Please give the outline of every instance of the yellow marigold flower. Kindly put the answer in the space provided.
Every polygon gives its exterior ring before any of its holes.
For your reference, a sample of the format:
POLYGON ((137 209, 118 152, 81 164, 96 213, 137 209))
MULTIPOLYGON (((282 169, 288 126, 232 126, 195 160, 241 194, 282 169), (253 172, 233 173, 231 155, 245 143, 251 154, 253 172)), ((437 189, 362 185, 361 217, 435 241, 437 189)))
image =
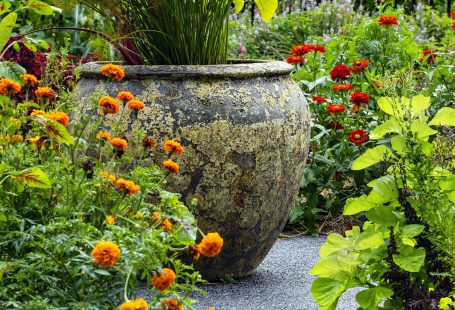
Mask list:
POLYGON ((130 101, 134 99, 134 95, 130 92, 124 91, 119 92, 119 93, 117 97, 120 101, 126 102, 130 101))
POLYGON ((112 79, 117 81, 121 81, 124 77, 125 76, 124 69, 120 66, 116 65, 109 63, 111 64, 107 64, 100 68, 101 73, 110 79, 112 79))
POLYGON ((138 111, 143 109, 145 106, 143 102, 138 100, 132 100, 128 102, 128 105, 130 109, 138 111))
POLYGON ((69 122, 69 118, 66 112, 60 112, 54 111, 56 112, 52 112, 42 115, 46 118, 54 120, 66 127, 67 126, 69 122))
POLYGON ((46 113, 44 111, 36 109, 33 109, 32 114, 31 112, 31 116, 44 116, 46 113))
POLYGON ((110 114, 114 114, 118 112, 120 108, 118 101, 116 99, 109 96, 104 96, 98 101, 98 105, 103 108, 102 109, 100 112, 101 115, 104 115, 106 113, 110 114))
POLYGON ((37 77, 31 74, 24 74, 20 76, 22 77, 24 81, 24 85, 27 86, 31 86, 31 87, 35 86, 38 82, 38 81, 37 77))
POLYGON ((121 178, 117 180, 114 185, 117 189, 125 191, 130 195, 136 194, 140 191, 140 187, 137 185, 132 181, 126 180, 122 178, 121 178))
POLYGON ((139 220, 143 218, 144 216, 142 212, 138 211, 137 213, 136 211, 135 218, 139 220))
POLYGON ((102 139, 106 141, 110 141, 111 139, 110 134, 106 131, 99 131, 96 136, 96 139, 102 139))
POLYGON ((164 219, 164 220, 161 224, 161 225, 164 229, 165 231, 169 232, 172 228, 173 225, 172 224, 168 219, 164 219))
POLYGON ((10 95, 14 96, 15 95, 21 91, 21 85, 18 83, 6 78, 4 78, 0 80, 0 94, 6 96, 10 95))
POLYGON ((45 138, 38 136, 37 136, 33 138, 29 138, 29 142, 34 145, 37 150, 43 149, 45 146, 45 138))
POLYGON ((201 241, 197 246, 198 251, 203 255, 209 257, 211 257, 215 256, 219 254, 224 244, 224 240, 221 237, 217 232, 213 233, 208 233, 201 241))
POLYGON ((54 90, 48 87, 37 87, 39 88, 35 91, 35 95, 40 99, 45 98, 49 100, 53 99, 55 95, 55 94, 54 90))
POLYGON ((207 310, 215 310, 215 308, 214 307, 211 307, 207 308, 207 310))
POLYGON ((119 307, 119 310, 148 310, 148 305, 146 301, 144 299, 140 298, 140 299, 131 300, 124 303, 119 307))
POLYGON ((19 128, 18 129, 20 128, 22 124, 20 120, 16 118, 10 118, 9 122, 15 126, 15 128, 19 128))
POLYGON ((114 216, 110 215, 109 215, 104 222, 104 224, 111 225, 115 224, 116 221, 114 216))
POLYGON ((163 272, 159 274, 155 274, 152 279, 152 283, 154 287, 158 290, 162 291, 168 289, 176 279, 176 275, 174 271, 171 269, 167 268, 163 268, 163 272))
POLYGON ((119 247, 115 244, 109 241, 102 241, 97 243, 97 244, 91 253, 95 263, 103 268, 108 268, 112 266, 116 263, 120 256, 120 251, 119 247))
POLYGON ((154 212, 152 215, 152 219, 154 222, 158 222, 161 218, 161 216, 159 212, 154 212))
POLYGON ((180 143, 174 140, 168 140, 166 141, 165 141, 163 149, 165 150, 163 151, 167 153, 171 153, 174 155, 180 155, 184 150, 184 149, 180 143))
POLYGON ((169 159, 162 163, 164 168, 169 170, 172 173, 178 173, 179 171, 179 165, 175 162, 170 159, 169 159))
POLYGON ((111 145, 116 149, 120 150, 125 151, 128 145, 127 141, 124 139, 118 138, 114 138, 110 140, 111 145))
POLYGON ((102 171, 104 172, 99 172, 98 175, 99 176, 102 178, 108 179, 109 180, 113 182, 113 183, 116 182, 116 177, 114 175, 110 175, 108 172, 102 171))
POLYGON ((10 141, 8 142, 13 145, 21 143, 24 141, 23 136, 19 134, 15 134, 17 135, 13 135, 10 141))
POLYGON ((177 300, 168 298, 166 298, 161 301, 161 305, 164 309, 169 310, 182 310, 182 307, 177 300))

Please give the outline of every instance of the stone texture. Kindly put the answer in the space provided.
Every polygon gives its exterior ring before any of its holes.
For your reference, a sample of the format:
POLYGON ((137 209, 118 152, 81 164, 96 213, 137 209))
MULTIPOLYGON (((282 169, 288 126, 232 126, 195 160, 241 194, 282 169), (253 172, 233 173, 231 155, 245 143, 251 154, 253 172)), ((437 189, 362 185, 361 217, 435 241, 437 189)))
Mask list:
MULTIPOLYGON (((181 141, 186 150, 178 160, 181 167, 181 173, 170 178, 170 188, 182 194, 182 198, 188 205, 194 197, 199 201, 195 214, 199 225, 204 232, 218 231, 226 241, 221 255, 211 259, 202 258, 197 266, 208 280, 227 276, 242 277, 251 273, 264 258, 277 238, 286 221, 299 187, 308 150, 309 134, 309 113, 305 99, 298 86, 289 77, 291 67, 281 62, 266 62, 208 66, 132 66, 125 69, 126 77, 122 82, 106 84, 99 73, 100 64, 92 63, 83 67, 78 89, 81 111, 89 113, 98 113, 99 108, 89 99, 94 91, 105 91, 114 98, 121 89, 133 92, 147 107, 136 116, 126 117, 119 126, 127 135, 136 127, 140 127, 157 140, 174 139, 181 141)), ((114 126, 117 117, 108 116, 106 121, 109 126, 114 126)))

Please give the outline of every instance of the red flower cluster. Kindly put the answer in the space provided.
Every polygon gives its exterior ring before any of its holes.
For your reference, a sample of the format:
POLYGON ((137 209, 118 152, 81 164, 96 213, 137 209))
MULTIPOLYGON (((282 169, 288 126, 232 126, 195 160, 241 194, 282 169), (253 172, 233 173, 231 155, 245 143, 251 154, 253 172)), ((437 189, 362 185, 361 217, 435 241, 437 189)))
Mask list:
POLYGON ((328 103, 326 112, 329 114, 337 114, 341 113, 345 111, 345 106, 341 104, 340 105, 336 104, 329 104, 328 103))
POLYGON ((391 27, 395 25, 398 25, 398 22, 397 17, 391 16, 381 16, 378 18, 379 26, 386 26, 391 27))
POLYGON ((352 90, 353 88, 352 84, 337 84, 333 86, 333 90, 336 91, 341 91, 352 90))
POLYGON ((342 124, 340 122, 336 121, 331 121, 327 124, 327 128, 330 129, 340 130, 344 128, 342 124))
POLYGON ((366 67, 371 63, 367 60, 363 59, 359 60, 353 60, 353 64, 351 68, 351 71, 355 74, 357 74, 365 71, 366 67))
POLYGON ((350 98, 350 102, 357 106, 366 105, 369 103, 369 96, 367 93, 359 92, 355 92, 351 94, 350 98))
POLYGON ((341 64, 336 66, 330 71, 330 73, 331 79, 335 81, 343 81, 347 79, 351 74, 351 71, 349 67, 343 64, 341 64))
POLYGON ((301 56, 289 56, 287 59, 287 63, 292 64, 303 64, 303 60, 305 59, 301 56))
POLYGON ((300 44, 293 46, 291 49, 291 54, 294 56, 301 56, 311 52, 311 51, 323 53, 325 52, 325 47, 321 45, 307 44, 300 44))
POLYGON ((321 96, 313 96, 312 101, 314 102, 323 103, 328 101, 323 97, 321 96))
POLYGON ((451 11, 449 14, 450 17, 454 19, 455 19, 455 11, 451 11))
POLYGON ((435 62, 436 57, 438 57, 438 54, 433 50, 431 50, 427 49, 423 51, 423 55, 420 57, 419 61, 424 64, 434 64, 435 62))
POLYGON ((348 140, 353 143, 357 146, 359 146, 368 140, 368 135, 365 131, 361 129, 356 129, 358 130, 353 130, 348 136, 348 140))

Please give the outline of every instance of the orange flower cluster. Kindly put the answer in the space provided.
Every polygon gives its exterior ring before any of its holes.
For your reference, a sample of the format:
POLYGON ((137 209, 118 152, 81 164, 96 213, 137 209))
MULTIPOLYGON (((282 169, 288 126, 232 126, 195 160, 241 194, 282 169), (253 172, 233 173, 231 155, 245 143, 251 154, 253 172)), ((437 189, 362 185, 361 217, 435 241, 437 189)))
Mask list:
POLYGON ((289 56, 287 59, 287 63, 292 64, 303 64, 304 60, 304 57, 300 56, 289 56))
POLYGON ((98 176, 102 178, 107 179, 114 183, 117 180, 115 176, 114 175, 110 175, 108 172, 102 171, 104 172, 100 172, 99 171, 98 176))
POLYGON ((213 232, 215 233, 207 233, 198 245, 195 246, 195 247, 199 253, 207 257, 213 257, 219 254, 224 244, 224 240, 221 237, 217 232, 213 232))
POLYGON ((109 96, 104 96, 98 101, 98 105, 103 108, 102 109, 100 112, 101 115, 104 115, 106 113, 110 114, 114 114, 118 112, 120 108, 117 100, 109 96))
POLYGON ((114 138, 109 141, 114 148, 118 150, 125 151, 127 149, 128 143, 125 139, 119 138, 114 138))
POLYGON ((130 101, 134 99, 134 95, 130 92, 124 91, 119 92, 119 93, 117 97, 120 101, 126 102, 130 101))
POLYGON ((293 56, 301 56, 309 53, 313 51, 316 52, 324 53, 325 51, 325 47, 321 45, 307 44, 299 44, 294 46, 293 46, 290 51, 293 56))
POLYGON ((161 306, 166 310, 182 310, 182 307, 177 300, 168 298, 166 298, 161 301, 161 306))
POLYGON ((152 283, 154 287, 158 290, 162 291, 168 289, 176 279, 176 275, 174 271, 171 269, 167 268, 163 268, 163 272, 159 274, 155 274, 152 279, 152 283))
POLYGON ((109 215, 104 222, 104 224, 109 225, 114 225, 116 221, 115 217, 113 215, 109 215))
POLYGON ((169 159, 164 162, 163 163, 163 167, 168 170, 172 173, 178 173, 179 171, 179 165, 177 163, 170 159, 169 159))
POLYGON ((184 149, 180 143, 174 140, 166 140, 163 147, 164 152, 169 153, 170 153, 173 155, 180 155, 184 150, 184 149))
POLYGON ((345 106, 341 104, 340 105, 336 104, 328 104, 326 112, 329 114, 337 114, 341 113, 345 111, 345 106))
POLYGON ((119 178, 121 179, 116 180, 114 184, 114 186, 118 189, 126 192, 130 195, 136 194, 139 193, 140 189, 141 188, 132 181, 123 179, 124 178, 119 178))
POLYGON ((378 18, 379 26, 386 26, 391 27, 395 25, 398 25, 398 21, 397 17, 391 16, 381 16, 378 18))
POLYGON ((357 146, 359 146, 368 140, 368 135, 365 131, 361 129, 356 129, 358 130, 353 130, 348 136, 348 140, 353 143, 357 146))
POLYGON ((122 304, 119 308, 119 310, 148 310, 148 303, 143 299, 141 298, 133 300, 129 301, 128 301, 122 304))
POLYGON ((142 110, 145 106, 143 102, 138 100, 130 100, 128 103, 129 108, 136 111, 142 110))
POLYGON ((362 60, 353 60, 353 64, 351 68, 351 70, 354 74, 358 74, 365 71, 365 69, 369 66, 370 62, 369 61, 365 59, 360 59, 362 60))
POLYGON ((327 101, 324 97, 320 96, 313 96, 312 99, 313 102, 322 103, 327 102, 327 101))
POLYGON ((46 118, 54 120, 66 127, 67 126, 69 122, 69 118, 67 114, 68 113, 55 111, 42 115, 46 118))
POLYGON ((355 92, 351 94, 350 98, 350 102, 357 106, 366 105, 369 103, 369 96, 367 93, 361 92, 355 92))
POLYGON ((106 131, 99 131, 97 135, 96 134, 96 139, 100 140, 101 139, 105 140, 106 141, 110 141, 111 139, 110 134, 106 131))
POLYGON ((119 247, 115 244, 109 241, 102 241, 97 243, 97 244, 91 253, 95 263, 103 268, 108 268, 112 266, 116 263, 120 256, 120 251, 119 247))
MULTIPOLYGON (((161 225, 164 229, 165 231, 169 232, 172 228, 172 223, 167 219, 165 219, 161 224, 161 225)), ((155 215, 155 214, 156 213, 152 214, 155 215)), ((159 214, 158 215, 159 217, 159 214)))
POLYGON ((100 68, 101 73, 110 79, 117 81, 121 81, 124 78, 125 74, 124 69, 120 66, 116 65, 109 63, 111 64, 107 64, 100 68))
POLYGON ((35 92, 36 97, 40 99, 46 98, 44 99, 50 100, 54 98, 55 97, 55 93, 53 89, 48 87, 38 87, 38 88, 35 92))
POLYGON ((27 86, 33 87, 34 86, 38 83, 38 81, 37 77, 31 74, 24 74, 20 76, 22 77, 24 81, 24 85, 27 86))
POLYGON ((0 94, 4 96, 8 96, 9 95, 13 96, 20 92, 21 90, 21 85, 18 83, 6 78, 4 78, 0 80, 0 94))
POLYGON ((455 11, 451 11, 449 14, 450 17, 454 19, 455 19, 455 11))

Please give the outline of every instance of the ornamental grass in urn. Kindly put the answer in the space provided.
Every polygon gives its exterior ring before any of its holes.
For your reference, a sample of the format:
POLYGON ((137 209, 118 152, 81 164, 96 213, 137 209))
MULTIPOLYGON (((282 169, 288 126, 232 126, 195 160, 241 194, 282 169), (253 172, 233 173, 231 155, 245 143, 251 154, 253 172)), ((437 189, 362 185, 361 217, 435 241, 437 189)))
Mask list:
MULTIPOLYGON (((308 150, 309 134, 309 114, 306 101, 298 85, 290 79, 291 65, 280 62, 227 61, 228 18, 235 9, 238 13, 244 5, 243 0, 153 0, 81 1, 86 5, 105 14, 117 25, 121 40, 114 41, 125 60, 125 78, 120 82, 102 83, 100 69, 105 64, 91 63, 83 66, 78 90, 81 112, 98 113, 100 107, 94 106, 87 95, 101 89, 115 97, 119 91, 128 91, 138 94, 137 98, 145 103, 145 107, 133 122, 122 122, 121 129, 127 138, 138 128, 157 140, 177 139, 186 150, 179 158, 179 171, 169 178, 169 187, 180 194, 183 201, 188 205, 197 200, 197 206, 192 209, 203 231, 218 231, 224 240, 224 251, 214 259, 201 258, 196 265, 205 278, 210 280, 226 277, 243 277, 254 271, 273 245, 285 223, 298 191, 308 150)), ((277 7, 277 0, 255 0, 264 21, 270 21, 277 7)), ((118 124, 116 115, 107 115, 107 124, 118 124)))

